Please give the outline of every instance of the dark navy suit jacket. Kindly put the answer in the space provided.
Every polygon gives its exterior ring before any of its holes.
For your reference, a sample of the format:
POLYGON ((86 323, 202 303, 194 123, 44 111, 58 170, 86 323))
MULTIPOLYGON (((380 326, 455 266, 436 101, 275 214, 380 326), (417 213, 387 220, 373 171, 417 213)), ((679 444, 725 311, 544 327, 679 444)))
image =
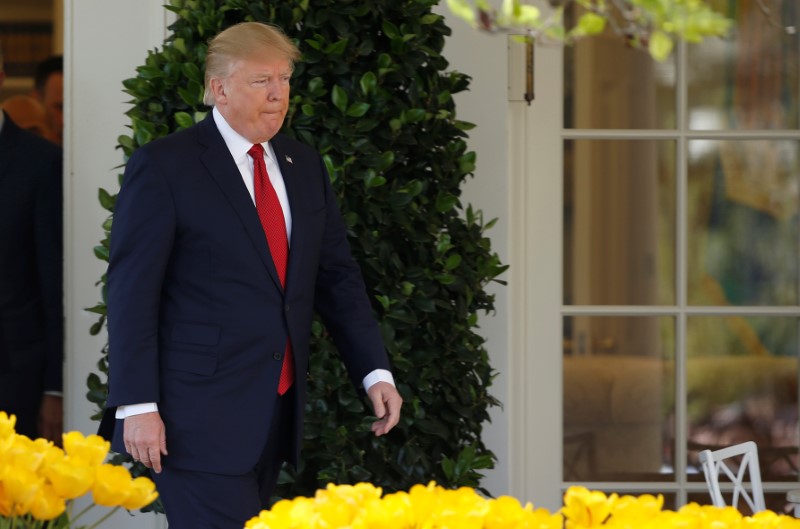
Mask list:
POLYGON ((62 233, 62 151, 58 146, 20 128, 5 115, 0 138, 0 409, 18 414, 18 431, 27 435, 36 434, 36 420, 43 391, 61 391, 63 366, 62 233))
MULTIPOLYGON (((354 385, 373 369, 389 369, 388 360, 357 263, 352 258, 346 238, 346 230, 321 157, 308 147, 280 134, 270 140, 284 179, 291 210, 292 228, 285 290, 281 287, 256 210, 238 169, 210 114, 202 123, 139 148, 129 160, 114 212, 108 280, 108 311, 110 378, 107 417, 119 405, 156 401, 166 428, 168 454, 163 463, 178 468, 236 475, 252 470, 263 449, 275 400, 285 344, 291 337, 296 371, 295 427, 292 436, 294 461, 300 445, 310 351, 309 343, 313 312, 318 310, 334 339, 354 385)), ((114 450, 123 451, 121 421, 116 421, 114 450)))

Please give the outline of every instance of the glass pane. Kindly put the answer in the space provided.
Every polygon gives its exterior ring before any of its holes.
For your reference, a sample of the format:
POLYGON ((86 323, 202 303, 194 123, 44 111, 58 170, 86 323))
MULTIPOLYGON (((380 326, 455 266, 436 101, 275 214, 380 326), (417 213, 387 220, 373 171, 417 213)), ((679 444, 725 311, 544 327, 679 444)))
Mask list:
POLYGON ((692 140, 688 143, 689 150, 688 185, 688 302, 694 305, 798 305, 798 259, 800 255, 799 234, 797 219, 800 190, 800 142, 770 140, 728 141, 692 140))
POLYGON ((646 50, 633 49, 618 35, 609 34, 580 40, 573 46, 567 46, 564 50, 564 128, 595 129, 654 129, 675 127, 675 64, 672 58, 660 63, 653 60, 646 50))
POLYGON ((565 331, 563 367, 563 398, 564 442, 563 480, 568 481, 663 481, 673 479, 672 440, 670 432, 674 431, 672 415, 674 387, 674 319, 666 317, 576 317, 565 317, 564 324, 565 331))
POLYGON ((697 451, 707 448, 715 449, 750 440, 757 442, 763 481, 795 481, 798 476, 798 411, 797 407, 798 375, 798 319, 786 317, 724 317, 700 316, 687 319, 687 396, 689 469, 699 469, 697 451))
POLYGON ((696 503, 700 505, 712 505, 712 500, 708 491, 702 492, 691 492, 687 494, 687 504, 692 503, 696 503))
POLYGON ((675 189, 675 143, 667 140, 568 140, 564 146, 564 305, 661 305, 674 303, 675 189))
MULTIPOLYGON (((674 57, 660 63, 653 60, 646 49, 633 49, 624 37, 608 29, 604 34, 579 40, 572 46, 564 47, 564 127, 584 129, 644 129, 675 128, 676 103, 676 71, 674 57)), ((565 27, 573 27, 583 8, 572 2, 566 2, 564 13, 565 27)))
POLYGON ((696 130, 747 129, 798 129, 798 103, 799 77, 798 35, 788 35, 782 28, 798 24, 798 3, 793 0, 776 0, 768 2, 771 15, 767 15, 758 4, 764 0, 715 0, 709 3, 717 10, 734 20, 735 26, 728 39, 707 39, 704 43, 688 46, 688 83, 689 127, 696 130))

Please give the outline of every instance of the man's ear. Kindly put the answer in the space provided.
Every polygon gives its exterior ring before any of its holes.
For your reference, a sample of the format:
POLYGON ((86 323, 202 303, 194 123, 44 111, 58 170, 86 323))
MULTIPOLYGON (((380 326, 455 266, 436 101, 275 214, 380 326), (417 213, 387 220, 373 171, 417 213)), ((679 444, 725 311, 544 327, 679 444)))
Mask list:
POLYGON ((225 87, 223 81, 219 78, 210 78, 210 86, 212 93, 214 96, 215 104, 226 103, 226 92, 225 87))

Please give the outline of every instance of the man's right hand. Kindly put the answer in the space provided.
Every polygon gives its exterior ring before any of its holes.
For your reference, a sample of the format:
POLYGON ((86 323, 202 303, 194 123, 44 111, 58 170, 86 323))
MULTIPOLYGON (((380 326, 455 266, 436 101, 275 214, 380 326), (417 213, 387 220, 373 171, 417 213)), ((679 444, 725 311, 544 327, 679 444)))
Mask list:
POLYGON ((147 467, 152 469, 157 473, 161 473, 161 456, 167 454, 165 427, 158 412, 152 412, 130 416, 124 419, 123 439, 126 450, 132 456, 134 460, 139 461, 147 467))

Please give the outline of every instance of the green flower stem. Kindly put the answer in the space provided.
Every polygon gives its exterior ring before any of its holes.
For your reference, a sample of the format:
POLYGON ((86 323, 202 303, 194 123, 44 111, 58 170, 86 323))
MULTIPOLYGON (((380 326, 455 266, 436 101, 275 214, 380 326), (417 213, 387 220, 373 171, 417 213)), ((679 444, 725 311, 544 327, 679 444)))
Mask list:
POLYGON ((73 522, 75 522, 92 509, 96 505, 93 503, 91 503, 84 508, 73 518, 71 515, 71 509, 73 505, 70 505, 70 515, 67 517, 71 524, 66 527, 71 527, 73 522))
POLYGON ((95 523, 87 528, 85 529, 94 529, 96 528, 106 520, 112 516, 120 507, 118 506, 116 507, 115 507, 106 514, 95 523))

